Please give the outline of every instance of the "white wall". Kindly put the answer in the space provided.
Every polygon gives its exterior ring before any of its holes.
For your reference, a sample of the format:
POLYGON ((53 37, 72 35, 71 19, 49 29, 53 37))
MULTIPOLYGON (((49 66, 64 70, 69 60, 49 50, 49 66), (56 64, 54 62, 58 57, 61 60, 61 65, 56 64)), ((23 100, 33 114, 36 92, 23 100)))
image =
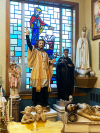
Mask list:
POLYGON ((92 69, 95 73, 95 76, 99 78, 98 79, 97 82, 95 86, 96 88, 100 88, 100 77, 99 62, 99 45, 100 39, 93 41, 92 40, 92 29, 91 25, 92 27, 91 14, 91 0, 70 0, 71 2, 75 2, 79 3, 79 38, 82 30, 83 25, 84 26, 85 23, 88 29, 87 30, 87 37, 89 45, 90 53, 90 61, 92 69))
POLYGON ((92 27, 91 14, 91 0, 85 0, 86 2, 85 3, 86 9, 85 13, 86 19, 86 24, 88 28, 88 39, 90 43, 91 48, 90 46, 91 54, 91 64, 92 68, 95 73, 95 76, 98 77, 97 83, 96 86, 98 88, 100 88, 100 77, 99 62, 99 45, 100 39, 93 41, 92 40, 92 29, 91 25, 92 27))
POLYGON ((2 75, 1 74, 0 76, 2 76, 2 84, 2 85, 5 90, 6 84, 6 74, 5 76, 6 72, 6 0, 0 0, 0 66, 2 70, 2 75))

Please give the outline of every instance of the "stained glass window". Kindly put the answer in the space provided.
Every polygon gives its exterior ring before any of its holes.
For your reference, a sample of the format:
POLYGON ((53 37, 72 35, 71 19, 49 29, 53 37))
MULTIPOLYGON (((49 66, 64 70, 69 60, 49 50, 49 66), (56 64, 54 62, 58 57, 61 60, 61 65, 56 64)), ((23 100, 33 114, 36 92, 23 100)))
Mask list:
POLYGON ((18 59, 16 63, 22 63, 21 59, 18 58, 21 57, 22 57, 22 12, 21 3, 17 2, 12 2, 11 0, 10 5, 10 56, 13 56, 14 55, 14 51, 16 56, 18 59))
MULTIPOLYGON (((71 57, 72 38, 72 10, 69 8, 67 9, 66 5, 59 7, 59 4, 56 3, 46 2, 46 5, 42 5, 44 4, 44 2, 32 3, 34 4, 27 3, 15 2, 11 1, 10 4, 10 56, 13 56, 14 52, 15 52, 16 57, 19 59, 17 63, 21 63, 20 64, 24 70, 24 76, 27 77, 23 79, 25 80, 24 83, 26 84, 25 89, 31 89, 29 82, 30 82, 30 78, 32 67, 31 69, 27 67, 27 50, 28 48, 26 42, 26 35, 25 37, 26 25, 29 30, 30 34, 30 40, 32 37, 32 33, 30 29, 30 20, 32 16, 34 14, 34 10, 37 6, 38 7, 42 10, 42 12, 39 16, 44 23, 46 23, 46 25, 43 30, 39 36, 39 39, 46 35, 50 34, 55 36, 54 43, 54 48, 53 53, 59 52, 57 53, 60 55, 62 55, 64 46, 69 48, 69 56, 71 57), (50 26, 54 28, 54 30, 50 31, 48 30, 48 26, 50 26), (60 30, 61 28, 62 30, 62 31, 60 30), (57 6, 58 4, 58 8, 57 6), (21 57, 23 58, 20 58, 21 57)), ((56 82, 56 62, 54 63, 53 72, 53 76, 51 79, 51 86, 52 88, 56 88, 57 87, 56 82)), ((47 46, 46 44, 45 49, 48 49, 48 45, 47 46)), ((59 57, 57 55, 56 61, 57 61, 59 57)))
POLYGON ((62 8, 62 53, 65 46, 66 47, 69 49, 69 57, 71 57, 71 52, 72 38, 72 18, 71 9, 66 9, 62 8))

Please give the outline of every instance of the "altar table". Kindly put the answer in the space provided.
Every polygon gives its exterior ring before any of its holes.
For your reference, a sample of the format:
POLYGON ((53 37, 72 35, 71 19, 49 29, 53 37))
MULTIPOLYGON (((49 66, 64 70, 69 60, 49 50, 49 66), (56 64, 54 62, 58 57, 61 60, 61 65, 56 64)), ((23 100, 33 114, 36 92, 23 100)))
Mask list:
POLYGON ((13 122, 9 123, 7 127, 8 133, 62 133, 64 128, 63 123, 64 122, 59 121, 55 122, 49 121, 47 120, 46 122, 38 121, 40 122, 35 122, 28 124, 22 124, 19 122, 20 123, 16 122, 13 122))

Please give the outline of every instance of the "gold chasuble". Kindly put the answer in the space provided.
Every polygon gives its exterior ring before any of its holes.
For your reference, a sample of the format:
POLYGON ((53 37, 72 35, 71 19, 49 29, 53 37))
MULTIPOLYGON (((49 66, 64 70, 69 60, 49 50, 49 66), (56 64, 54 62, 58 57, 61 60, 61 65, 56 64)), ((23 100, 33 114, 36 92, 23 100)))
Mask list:
POLYGON ((40 52, 42 51, 35 49, 34 45, 32 51, 28 48, 28 52, 27 57, 28 66, 29 68, 33 67, 31 74, 30 85, 32 87, 36 87, 36 92, 40 92, 42 87, 48 87, 48 92, 49 90, 49 86, 53 71, 53 64, 50 64, 49 61, 48 54, 44 51, 40 52))

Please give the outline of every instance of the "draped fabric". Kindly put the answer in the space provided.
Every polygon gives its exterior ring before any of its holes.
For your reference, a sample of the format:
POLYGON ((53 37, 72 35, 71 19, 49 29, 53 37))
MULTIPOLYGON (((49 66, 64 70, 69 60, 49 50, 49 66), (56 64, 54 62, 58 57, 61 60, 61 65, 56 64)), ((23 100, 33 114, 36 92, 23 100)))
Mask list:
MULTIPOLYGON (((40 92, 41 90, 41 88, 46 87, 48 87, 50 83, 50 80, 52 76, 53 64, 49 64, 49 59, 47 53, 43 51, 43 52, 40 51, 36 49, 35 48, 33 45, 32 52, 28 47, 28 51, 27 58, 28 66, 29 68, 33 67, 31 74, 31 76, 30 83, 31 87, 36 87, 36 92, 40 92)), ((48 90, 49 92, 49 87, 48 90)))
POLYGON ((66 59, 63 55, 62 57, 60 57, 57 63, 56 69, 57 73, 57 82, 58 96, 59 99, 68 100, 69 100, 69 95, 72 95, 73 94, 74 82, 74 65, 69 57, 66 57, 66 59), (72 66, 73 67, 69 67, 68 64, 71 64, 72 66), (62 61, 64 58, 65 62, 63 64, 62 61))

